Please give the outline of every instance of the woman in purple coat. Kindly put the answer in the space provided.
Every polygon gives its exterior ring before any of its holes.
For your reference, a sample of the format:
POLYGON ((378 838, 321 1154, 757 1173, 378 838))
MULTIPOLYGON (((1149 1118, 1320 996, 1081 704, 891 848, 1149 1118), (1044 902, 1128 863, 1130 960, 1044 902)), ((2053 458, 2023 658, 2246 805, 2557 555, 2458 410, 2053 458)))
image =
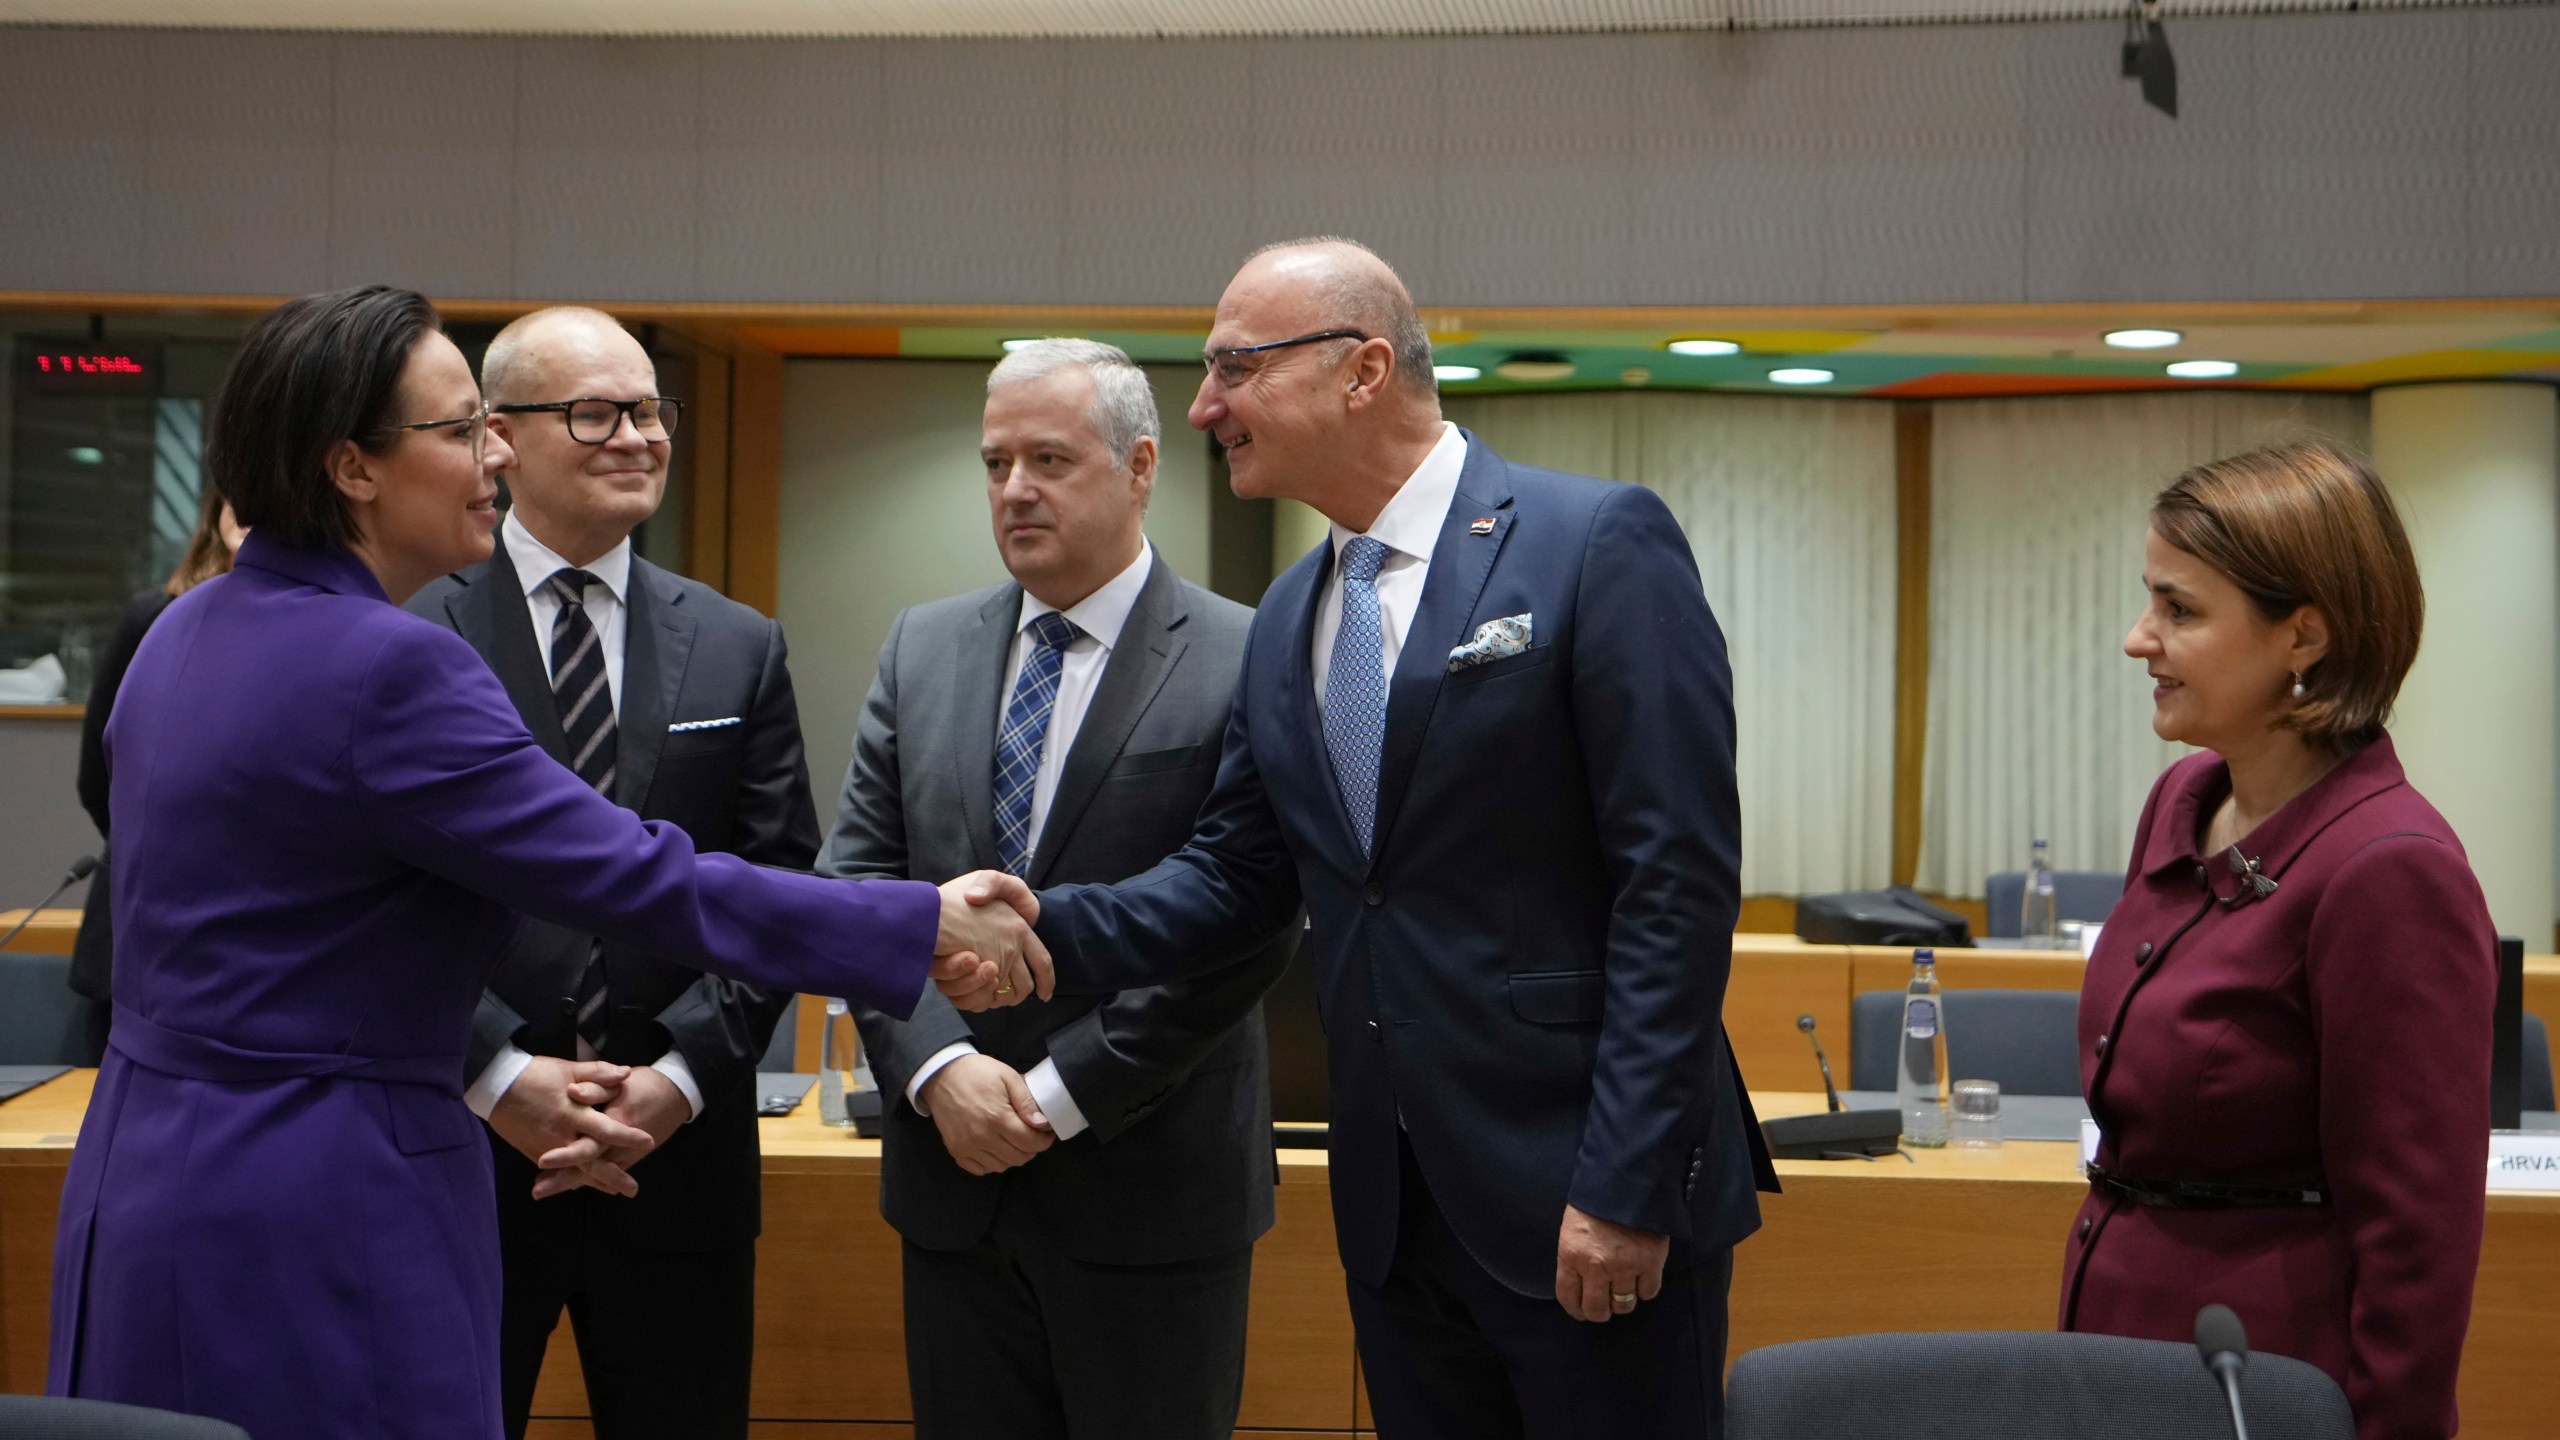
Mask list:
MULTIPOLYGON (((137 652, 108 725, 117 947, 112 1038, 66 1183, 56 1248, 49 1389, 229 1419, 262 1440, 490 1440, 501 1433, 497 1346, 500 1270, 488 1151, 462 1098, 464 1042, 483 978, 521 911, 687 959, 717 973, 907 1013, 931 978, 974 1008, 1022 967, 1020 921, 920 883, 837 883, 694 853, 682 830, 638 820, 546 757, 477 653, 397 604, 430 579, 491 553, 496 472, 513 458, 491 437, 470 370, 420 296, 377 287, 289 302, 252 329, 215 404, 206 468, 252 533, 231 572, 172 603, 137 652)), ((562 1117, 550 1166, 614 1190, 635 1188, 613 1159, 649 1137, 585 1108, 562 1117)), ((589 1099, 608 1094, 621 1072, 598 1064, 584 1074, 589 1099)))
POLYGON ((2155 731, 2205 750, 2164 773, 2139 820, 2125 895, 2106 923, 2085 980, 2079 1023, 2085 1094, 2102 1136, 2089 1194, 2069 1233, 2061 1327, 2184 1342, 2202 1305, 2223 1302, 2241 1315, 2253 1347, 2318 1364, 2345 1389, 2362 1440, 2434 1440, 2455 1430, 2454 1392, 2483 1230, 2495 937, 2480 890, 2451 827, 2407 782, 2381 723, 2418 650, 2423 602, 2415 563, 2387 490, 2361 461, 2321 445, 2259 451, 2190 470, 2155 502, 2143 576, 2150 602, 2124 644, 2155 680, 2155 731))

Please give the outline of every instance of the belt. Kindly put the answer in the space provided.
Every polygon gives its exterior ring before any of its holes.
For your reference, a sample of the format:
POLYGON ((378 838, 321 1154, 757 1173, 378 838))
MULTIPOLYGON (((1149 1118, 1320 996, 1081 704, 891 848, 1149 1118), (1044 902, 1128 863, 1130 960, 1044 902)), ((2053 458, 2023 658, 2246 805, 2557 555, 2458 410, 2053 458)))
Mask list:
POLYGON ((2214 1182, 2137 1179, 2109 1172, 2093 1161, 2087 1165, 2087 1176, 2092 1192, 2145 1206, 2173 1208, 2210 1208, 2316 1206, 2328 1203, 2326 1193, 2316 1186, 2272 1186, 2214 1182))
POLYGON ((433 1087, 459 1096, 464 1056, 371 1057, 354 1054, 257 1050, 162 1026, 123 1004, 115 1004, 108 1045, 133 1062, 167 1074, 221 1083, 256 1083, 295 1078, 339 1078, 433 1087))

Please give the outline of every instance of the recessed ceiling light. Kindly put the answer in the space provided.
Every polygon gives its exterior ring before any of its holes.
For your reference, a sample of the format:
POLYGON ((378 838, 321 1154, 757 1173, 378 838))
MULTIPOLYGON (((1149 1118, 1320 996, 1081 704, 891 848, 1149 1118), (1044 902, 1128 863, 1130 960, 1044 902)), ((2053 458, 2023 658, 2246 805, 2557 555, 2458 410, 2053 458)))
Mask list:
POLYGON ((1558 381, 1571 378, 1576 372, 1571 359, 1559 353, 1540 351, 1515 354, 1496 366, 1495 373, 1500 378, 1517 382, 1535 383, 1558 381))
POLYGON ((2169 363, 2166 367, 2166 373, 2176 378, 2199 379, 2227 378, 2236 375, 2240 368, 2237 363, 2225 360, 2188 360, 2169 363))
POLYGON ((2107 332, 2103 337, 2106 344, 2116 348, 2147 349, 2162 348, 2179 344, 2183 338, 2182 332, 2171 329, 2147 328, 2130 328, 2107 332))
POLYGON ((1435 364, 1433 368, 1435 380, 1443 382, 1461 382, 1478 380, 1482 374, 1480 367, 1458 364, 1435 364))
POLYGON ((1682 356, 1701 357, 1729 356, 1739 353, 1742 347, 1738 343, 1727 340, 1706 338, 1685 338, 1671 341, 1666 347, 1669 352, 1682 356))
POLYGON ((1835 372, 1827 369, 1804 367, 1791 367, 1772 370, 1768 375, 1768 379, 1775 383, 1787 385, 1817 385, 1829 383, 1835 379, 1835 372))
POLYGON ((1648 367, 1631 366, 1622 369, 1619 376, 1621 383, 1631 387, 1640 387, 1649 384, 1653 374, 1648 367))
POLYGON ((1008 353, 1014 352, 1036 343, 1035 338, 1011 338, 1001 341, 1001 348, 1008 353))
POLYGON ((67 458, 75 463, 88 466, 100 465, 104 458, 103 451, 95 447, 80 446, 70 448, 67 452, 67 458))

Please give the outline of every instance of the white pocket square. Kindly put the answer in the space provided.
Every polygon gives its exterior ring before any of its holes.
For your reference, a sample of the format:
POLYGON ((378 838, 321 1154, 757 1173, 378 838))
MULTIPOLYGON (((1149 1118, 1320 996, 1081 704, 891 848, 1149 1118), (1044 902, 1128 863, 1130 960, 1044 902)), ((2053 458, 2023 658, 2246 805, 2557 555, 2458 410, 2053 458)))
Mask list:
POLYGON ((1532 616, 1526 613, 1489 621, 1478 627, 1472 640, 1449 651, 1447 671, 1455 672, 1521 653, 1530 648, 1532 636, 1532 616))
POLYGON ((730 716, 718 718, 671 723, 668 728, 669 734, 714 729, 742 724, 742 716, 730 716))

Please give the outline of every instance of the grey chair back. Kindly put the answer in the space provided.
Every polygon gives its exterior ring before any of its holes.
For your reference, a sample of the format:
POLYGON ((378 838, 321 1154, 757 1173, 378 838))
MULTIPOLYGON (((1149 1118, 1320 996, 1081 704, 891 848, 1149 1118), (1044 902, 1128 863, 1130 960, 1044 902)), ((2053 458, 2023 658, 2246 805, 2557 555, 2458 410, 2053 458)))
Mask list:
POLYGON ((98 1401, 22 1395, 0 1395, 0 1440, 251 1440, 246 1430, 224 1421, 98 1401))
MULTIPOLYGON (((2056 921, 2104 922, 2121 896, 2124 882, 2123 872, 2056 870, 2056 921)), ((2024 871, 1996 872, 1987 878, 1985 891, 1989 938, 2019 938, 2026 877, 2024 871)))
MULTIPOLYGON (((1729 1374, 1725 1429, 1727 1440, 1860 1440, 1888 1434, 1899 1440, 2209 1440, 2231 1434, 2228 1403, 2191 1344, 2069 1333, 1977 1332, 1864 1335, 1767 1347, 1742 1355, 1729 1374)), ((2252 1355, 2240 1388, 2252 1440, 2354 1440, 2351 1408, 2336 1383, 2315 1367, 2284 1356, 2252 1355)))
MULTIPOLYGON (((758 1065, 759 1072, 784 1074, 801 1073, 797 1053, 799 996, 795 994, 786 1004, 777 1022, 767 1048, 758 1065)), ((810 1070, 817 1069, 817 1056, 810 1057, 810 1070)))
POLYGON ((0 1065, 89 1065, 97 1063, 91 1051, 91 1020, 97 1003, 68 989, 70 957, 0 950, 0 1065))
POLYGON ((2548 1029, 2542 1017, 2528 1012, 2522 1016, 2520 1091, 2521 1108, 2528 1111, 2551 1111, 2560 1108, 2555 1102, 2555 1084, 2548 1029))
MULTIPOLYGON (((2078 992, 2001 989, 1946 990, 1941 996, 1951 1078, 1995 1080, 2004 1094, 2077 1096, 2081 1093, 2076 1034, 2078 992)), ((1869 1092, 1895 1089, 1895 1066, 1904 992, 1897 990, 1863 992, 1852 999, 1850 1088, 1869 1092)))

